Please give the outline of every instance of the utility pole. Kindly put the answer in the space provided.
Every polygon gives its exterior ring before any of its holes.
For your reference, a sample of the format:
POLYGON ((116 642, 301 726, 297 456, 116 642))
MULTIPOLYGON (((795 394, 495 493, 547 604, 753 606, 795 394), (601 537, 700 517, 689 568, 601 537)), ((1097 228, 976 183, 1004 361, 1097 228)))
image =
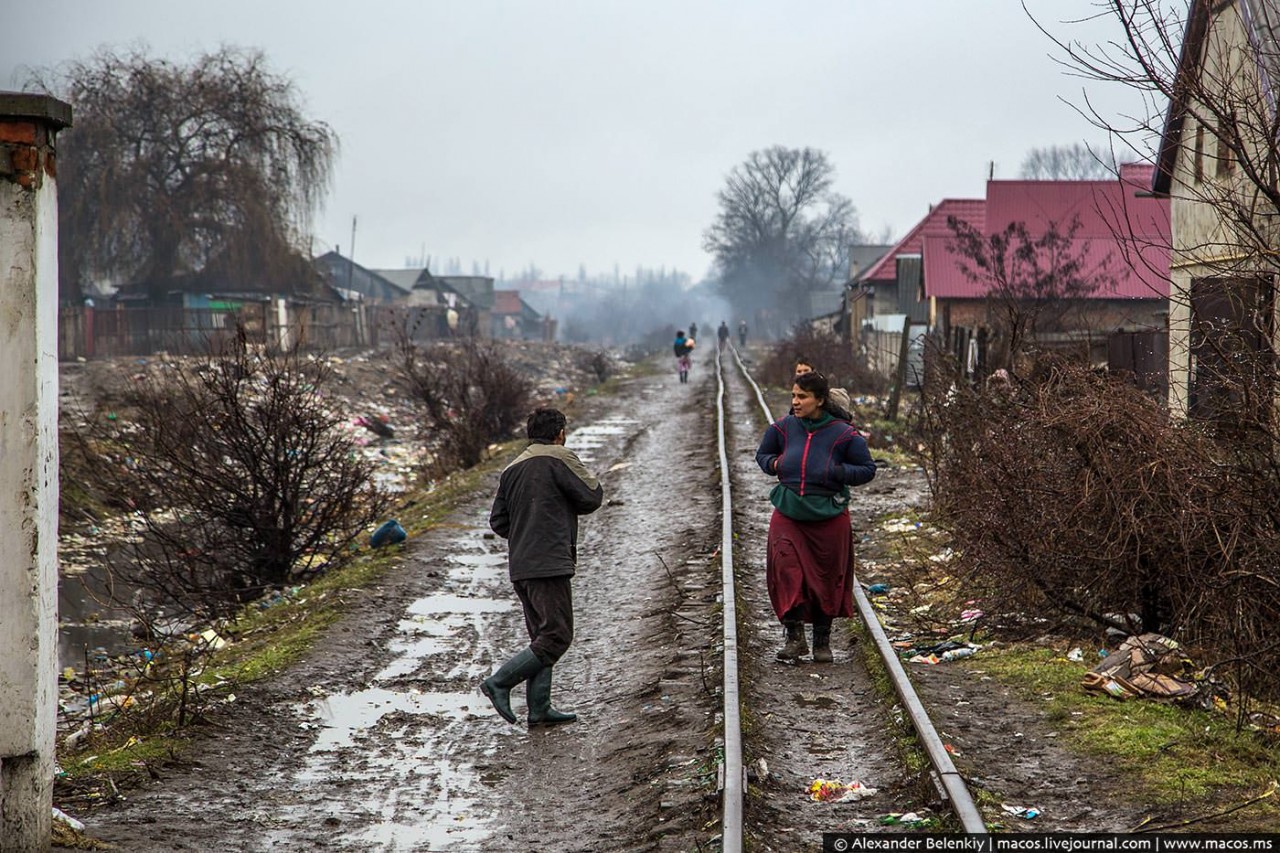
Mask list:
POLYGON ((9 365, 0 378, 0 455, 0 650, 0 798, 0 851, 46 851, 50 845, 57 703, 57 546, 59 491, 58 472, 58 252, 55 136, 71 123, 71 106, 50 96, 0 92, 0 314, 6 318, 5 333, 0 336, 0 362, 9 365))
POLYGON ((353 291, 353 285, 354 267, 355 263, 354 258, 354 250, 356 231, 357 218, 353 214, 352 230, 350 246, 348 273, 348 291, 353 291))

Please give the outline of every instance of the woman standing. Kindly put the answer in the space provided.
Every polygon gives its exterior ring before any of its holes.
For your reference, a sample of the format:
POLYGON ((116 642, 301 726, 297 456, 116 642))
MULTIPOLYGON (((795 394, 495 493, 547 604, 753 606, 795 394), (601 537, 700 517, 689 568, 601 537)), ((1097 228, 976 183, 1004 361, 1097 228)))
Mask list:
POLYGON ((813 624, 813 661, 831 663, 830 631, 833 618, 852 616, 853 557, 851 524, 848 511, 849 487, 862 485, 874 479, 876 468, 863 437, 848 422, 838 419, 831 410, 829 383, 821 373, 811 372, 793 378, 792 413, 769 426, 755 455, 762 470, 780 480, 769 495, 775 509, 769 526, 766 577, 771 603, 785 629, 786 643, 776 656, 781 660, 796 660, 808 653, 803 624, 813 624))

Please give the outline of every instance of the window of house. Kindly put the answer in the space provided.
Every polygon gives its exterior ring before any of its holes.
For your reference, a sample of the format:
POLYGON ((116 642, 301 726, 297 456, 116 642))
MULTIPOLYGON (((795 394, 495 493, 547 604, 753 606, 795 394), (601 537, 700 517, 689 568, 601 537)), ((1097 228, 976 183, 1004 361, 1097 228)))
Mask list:
POLYGON ((1274 391, 1273 322, 1275 291, 1271 279, 1216 277, 1192 280, 1191 292, 1190 372, 1188 394, 1188 413, 1194 418, 1224 422, 1261 415, 1271 404, 1274 391), (1264 407, 1252 412, 1250 407, 1264 407))
POLYGON ((1223 177, 1231 175, 1234 170, 1234 155, 1227 142, 1230 130, 1225 123, 1220 123, 1216 136, 1216 176, 1223 177))
POLYGON ((1204 150, 1204 139, 1205 133, 1203 124, 1197 124, 1195 132, 1193 167, 1193 175, 1195 184, 1200 184, 1204 178, 1204 166, 1203 162, 1204 150))

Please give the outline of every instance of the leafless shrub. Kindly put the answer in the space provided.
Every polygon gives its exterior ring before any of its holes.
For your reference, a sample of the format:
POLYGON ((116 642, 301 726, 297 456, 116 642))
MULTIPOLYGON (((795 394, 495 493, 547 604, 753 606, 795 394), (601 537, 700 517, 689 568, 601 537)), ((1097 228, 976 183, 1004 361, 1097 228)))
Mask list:
POLYGON ((472 338, 423 346, 415 343, 410 335, 401 335, 397 343, 396 354, 402 379, 423 415, 419 426, 435 453, 437 462, 446 470, 469 467, 481 461, 490 444, 510 437, 527 418, 533 389, 531 380, 508 364, 499 346, 472 338))
POLYGON ((1280 599, 1280 476, 1270 454, 1251 452, 1196 422, 1174 422, 1158 402, 1124 382, 1076 365, 1048 360, 1026 379, 997 377, 982 388, 954 387, 947 393, 927 394, 922 414, 928 443, 927 465, 938 515, 949 530, 960 553, 964 595, 983 598, 988 612, 1092 619, 1096 624, 1169 633, 1201 650, 1201 661, 1228 672, 1240 691, 1257 696, 1280 696, 1280 646, 1272 630, 1280 599))
POLYGON ((854 394, 881 394, 887 389, 887 378, 869 369, 864 358, 856 352, 852 345, 831 333, 816 331, 810 326, 802 323, 795 327, 788 338, 778 343, 772 350, 763 367, 763 375, 789 388, 797 361, 803 359, 827 376, 833 387, 842 387, 854 394))
POLYGON ((123 585, 139 590, 146 600, 206 618, 226 615, 265 591, 343 564, 354 541, 379 515, 385 500, 372 485, 370 465, 354 455, 352 442, 336 428, 340 416, 327 410, 322 393, 330 372, 324 360, 310 360, 293 351, 271 352, 251 347, 242 331, 222 349, 200 360, 163 359, 139 380, 129 400, 133 430, 97 435, 97 448, 115 447, 88 473, 134 507, 136 536, 109 566, 123 585))
POLYGON ((578 367, 582 370, 595 378, 596 382, 605 382, 613 372, 613 365, 607 352, 603 350, 595 351, 581 351, 577 357, 578 367))

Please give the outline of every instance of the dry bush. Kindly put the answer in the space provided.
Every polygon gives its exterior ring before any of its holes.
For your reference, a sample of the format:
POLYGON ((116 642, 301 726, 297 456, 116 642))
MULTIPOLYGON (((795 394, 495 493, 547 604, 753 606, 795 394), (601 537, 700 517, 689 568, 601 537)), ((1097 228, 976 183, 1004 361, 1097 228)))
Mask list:
POLYGON ((789 388, 797 360, 804 357, 816 369, 825 374, 833 387, 842 387, 855 395, 874 395, 884 393, 888 384, 887 378, 869 370, 864 359, 857 354, 854 347, 834 334, 815 331, 805 323, 795 327, 789 337, 775 345, 764 364, 762 375, 771 381, 789 388))
POLYGON ((162 604, 205 618, 225 616, 266 591, 344 564, 355 540, 381 514, 384 499, 373 486, 371 466, 354 455, 352 441, 337 428, 341 416, 328 410, 322 393, 331 372, 324 361, 308 359, 295 352, 263 352, 249 345, 242 330, 223 350, 195 360, 164 359, 138 380, 128 402, 133 421, 127 430, 109 426, 96 428, 115 432, 90 438, 88 445, 118 449, 98 457, 102 464, 86 468, 99 490, 122 496, 135 510, 134 526, 138 535, 110 559, 109 569, 121 586, 135 588, 149 605, 162 604))
POLYGON ((1273 628, 1280 601, 1280 475, 1269 455, 1251 452, 1240 442, 1227 443, 1201 424, 1171 421, 1165 408, 1129 384, 1074 364, 1047 361, 1028 379, 970 388, 932 389, 922 413, 928 444, 927 463, 937 512, 962 556, 964 595, 983 598, 988 613, 1020 614, 1044 627, 1044 619, 1084 618, 1130 631, 1161 631, 1197 648, 1200 661, 1227 672, 1237 687, 1256 696, 1280 696, 1280 649, 1273 628))
POLYGON ((613 371, 613 364, 607 352, 603 350, 584 350, 577 353, 576 357, 577 367, 581 370, 594 378, 597 383, 601 383, 607 380, 613 371))
POLYGON ((416 344, 407 336, 402 336, 396 350, 401 378, 422 414, 420 427, 442 470, 471 467, 482 460, 490 444, 509 438, 524 424, 530 409, 533 387, 530 379, 509 364, 499 346, 472 338, 423 346, 416 344))

